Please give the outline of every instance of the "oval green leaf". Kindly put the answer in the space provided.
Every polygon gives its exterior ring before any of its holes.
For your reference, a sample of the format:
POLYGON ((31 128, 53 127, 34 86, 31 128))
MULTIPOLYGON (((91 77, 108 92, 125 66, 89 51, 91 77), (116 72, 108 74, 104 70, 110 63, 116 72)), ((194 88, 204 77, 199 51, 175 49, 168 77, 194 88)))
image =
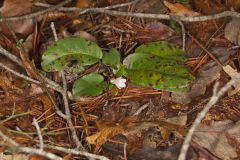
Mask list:
POLYGON ((71 62, 71 61, 76 60, 82 66, 86 66, 91 65, 99 61, 102 57, 102 51, 100 47, 95 43, 90 41, 88 41, 82 38, 73 37, 69 37, 57 41, 55 44, 50 47, 43 53, 41 66, 42 65, 43 70, 48 72, 59 71, 63 70, 65 66, 71 62))
POLYGON ((190 87, 190 83, 195 79, 191 74, 188 69, 184 64, 185 60, 185 53, 180 48, 175 45, 171 43, 165 42, 152 42, 147 44, 142 45, 137 48, 134 53, 128 56, 125 61, 127 66, 127 75, 134 84, 150 87, 152 87, 156 89, 174 92, 179 92, 188 91, 190 87))
POLYGON ((74 82, 72 92, 74 97, 75 96, 97 96, 101 94, 107 86, 107 84, 104 80, 104 77, 101 75, 96 73, 92 73, 88 75, 86 75, 84 76, 74 82))
POLYGON ((109 52, 105 52, 103 55, 103 57, 102 61, 106 66, 115 67, 119 64, 120 64, 120 54, 116 48, 111 48, 109 52))

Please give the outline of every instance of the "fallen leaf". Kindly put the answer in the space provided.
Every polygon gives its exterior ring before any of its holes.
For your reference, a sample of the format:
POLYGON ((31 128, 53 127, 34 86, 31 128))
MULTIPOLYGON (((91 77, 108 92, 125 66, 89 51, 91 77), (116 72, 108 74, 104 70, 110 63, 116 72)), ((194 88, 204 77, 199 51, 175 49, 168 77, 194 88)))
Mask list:
MULTIPOLYGON (((20 16, 26 14, 31 13, 32 9, 32 4, 28 1, 30 0, 5 0, 1 9, 0 7, 0 11, 2 15, 2 16, 6 17, 15 16, 20 16)), ((14 21, 8 22, 10 26, 6 25, 6 22, 1 23, 0 26, 2 29, 1 33, 2 32, 7 35, 11 35, 11 31, 10 31, 9 27, 16 33, 18 33, 24 36, 26 36, 32 32, 33 30, 33 19, 29 18, 30 19, 14 21)))
POLYGON ((165 121, 169 123, 177 125, 184 126, 187 124, 187 115, 180 115, 182 116, 177 116, 169 118, 166 120, 165 121))
POLYGON ((124 128, 123 127, 119 125, 118 127, 117 125, 112 127, 107 127, 103 128, 97 133, 93 135, 87 137, 86 139, 88 142, 88 143, 96 145, 96 150, 98 150, 107 140, 112 138, 117 135, 124 132, 124 128))
POLYGON ((226 26, 224 32, 225 38, 229 40, 231 42, 237 45, 240 45, 240 18, 235 18, 231 20, 226 26))
POLYGON ((188 6, 184 4, 180 3, 176 3, 174 4, 167 1, 164 1, 164 5, 169 9, 170 9, 170 11, 173 15, 180 16, 198 16, 201 14, 199 13, 194 11, 188 6))
POLYGON ((144 29, 139 30, 139 32, 137 32, 137 38, 140 42, 141 43, 151 42, 160 40, 164 40, 172 36, 175 32, 175 31, 166 25, 160 22, 154 21, 155 22, 150 22, 145 25, 144 29))
POLYGON ((206 148, 215 155, 222 159, 228 160, 229 159, 233 159, 238 157, 238 155, 234 147, 228 143, 228 139, 227 136, 234 136, 237 141, 240 142, 240 120, 236 123, 232 123, 231 121, 221 121, 217 122, 213 122, 210 126, 203 125, 198 127, 198 128, 193 137, 193 140, 198 144, 206 148))

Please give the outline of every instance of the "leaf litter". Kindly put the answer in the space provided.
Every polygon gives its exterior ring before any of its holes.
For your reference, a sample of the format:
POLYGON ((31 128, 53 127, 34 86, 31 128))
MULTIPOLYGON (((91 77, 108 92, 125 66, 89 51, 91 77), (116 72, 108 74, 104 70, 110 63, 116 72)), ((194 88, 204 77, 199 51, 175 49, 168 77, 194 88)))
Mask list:
MULTIPOLYGON (((180 33, 176 31, 179 26, 172 25, 168 21, 112 16, 104 14, 86 14, 79 16, 74 13, 67 13, 56 12, 55 17, 47 15, 39 19, 34 32, 32 31, 33 25, 29 20, 24 23, 10 23, 14 33, 25 40, 23 44, 28 54, 29 59, 33 60, 39 72, 53 80, 61 85, 61 79, 56 71, 64 70, 67 75, 68 92, 81 88, 86 91, 73 95, 69 94, 69 101, 74 127, 82 141, 89 151, 109 157, 126 157, 130 159, 158 159, 159 155, 173 159, 177 158, 181 142, 197 114, 204 106, 211 95, 212 86, 215 81, 220 81, 222 85, 239 72, 238 51, 230 46, 238 45, 238 20, 213 20, 205 22, 185 23, 186 31, 196 39, 187 36, 186 53, 181 51, 181 56, 173 55, 180 50, 177 46, 181 46, 180 33), (184 78, 189 83, 190 91, 177 89, 170 88, 183 80, 176 80, 176 75, 181 71, 190 75, 184 78), (53 38, 49 23, 52 19, 55 23, 58 35, 62 39, 55 44, 49 45, 49 40, 53 38), (157 71, 164 70, 156 78, 162 77, 161 86, 150 85, 151 70, 157 71), (123 60, 132 69, 146 69, 148 73, 135 73, 131 75, 121 64, 123 60), (163 105, 160 101, 163 90, 172 91, 168 103, 163 105), (208 54, 195 42, 198 41, 221 62, 222 66, 210 59, 208 54), (174 44, 174 46, 154 49, 146 47, 147 42, 151 47, 151 44, 174 44), (111 80, 116 80, 124 77, 124 87, 118 87, 111 83, 111 80), (71 39, 72 35, 81 41, 81 48, 87 48, 90 52, 77 48, 79 42, 66 40, 71 39), (85 84, 91 80, 85 78, 91 75, 98 75, 99 81, 85 84), (60 62, 54 53, 68 56, 60 62), (78 54, 77 58, 73 56, 68 57, 71 53, 78 54), (46 50, 52 45, 53 53, 46 50), (46 60, 52 62, 45 65, 46 60), (135 77, 143 77, 136 81, 135 77), (188 60, 187 66, 183 64, 188 60), (126 62, 126 57, 131 61, 126 62), (88 54, 91 57, 83 57, 88 54), (78 78, 79 84, 75 83, 78 78), (135 56, 135 61, 131 60, 135 56), (170 74, 170 78, 165 78, 170 74), (143 104, 148 104, 147 108, 143 104)), ((26 81, 17 79, 14 75, 1 71, 0 94, 1 107, 0 111, 1 119, 0 130, 21 144, 32 146, 39 143, 35 127, 31 124, 33 117, 37 119, 44 137, 44 143, 54 144, 66 147, 74 147, 73 142, 68 133, 69 128, 63 118, 56 114, 56 107, 63 111, 64 105, 61 96, 52 90, 45 91, 42 87, 26 81)), ((208 113, 196 132, 190 150, 188 155, 191 159, 205 157, 218 157, 224 159, 240 157, 238 147, 240 142, 237 136, 239 132, 238 126, 240 110, 238 106, 239 98, 239 85, 235 85, 235 90, 229 91, 217 105, 208 113), (235 131, 227 130, 226 127, 232 126, 235 131), (218 142, 215 148, 209 143, 218 142), (217 132, 222 132, 223 129, 225 133, 219 136, 217 132)), ((174 15, 195 16, 210 14, 226 10, 233 2, 224 4, 217 0, 212 1, 208 0, 202 2, 194 1, 187 4, 142 0, 134 6, 119 9, 123 11, 135 11, 159 13, 166 13, 174 15)), ((2 30, 0 45, 19 56, 19 49, 11 49, 11 45, 17 48, 18 44, 13 40, 9 31, 2 30)), ((80 1, 69 5, 75 7, 101 7, 107 5, 122 3, 123 1, 114 1, 102 0, 92 4, 90 0, 80 1)), ((22 0, 19 8, 23 9, 18 15, 29 13, 34 7, 22 0)), ((9 10, 14 10, 15 5, 6 6, 10 1, 5 0, 0 11, 9 10)), ((61 152, 60 156, 75 159, 84 158, 78 156, 65 154, 61 152)), ((19 66, 12 66, 13 69, 25 74, 24 68, 19 70, 19 66)), ((1 58, 0 62, 8 66, 7 62, 1 58)), ((13 16, 3 13, 4 16, 13 16)))

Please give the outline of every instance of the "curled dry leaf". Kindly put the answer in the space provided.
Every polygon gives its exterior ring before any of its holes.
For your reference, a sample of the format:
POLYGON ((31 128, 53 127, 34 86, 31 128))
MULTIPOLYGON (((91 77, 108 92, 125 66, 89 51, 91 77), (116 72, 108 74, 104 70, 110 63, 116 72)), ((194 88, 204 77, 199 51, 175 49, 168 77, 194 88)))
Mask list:
MULTIPOLYGON (((0 13, 1 11, 2 16, 6 17, 13 16, 20 16, 26 14, 31 13, 32 8, 31 10, 32 4, 28 1, 30 0, 5 0, 3 4, 2 8, 0 8, 0 13)), ((7 24, 6 26, 6 22, 0 24, 1 29, 2 27, 2 32, 7 35, 11 35, 11 33, 10 31, 12 30, 16 33, 18 33, 24 36, 26 36, 32 32, 33 30, 33 19, 25 19, 27 20, 23 20, 8 22, 11 28, 11 30, 9 28, 7 24)))
POLYGON ((170 9, 170 10, 173 15, 180 16, 198 16, 201 14, 199 13, 194 11, 188 6, 184 4, 178 3, 176 3, 174 4, 167 1, 164 1, 164 5, 169 9, 170 9))

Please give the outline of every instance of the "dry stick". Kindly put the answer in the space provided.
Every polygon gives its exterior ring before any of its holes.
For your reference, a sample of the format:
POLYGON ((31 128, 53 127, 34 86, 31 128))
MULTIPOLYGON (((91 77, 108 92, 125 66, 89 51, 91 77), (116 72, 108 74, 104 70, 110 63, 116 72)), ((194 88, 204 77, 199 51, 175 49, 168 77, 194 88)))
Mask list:
MULTIPOLYGON (((64 71, 61 71, 60 73, 62 78, 63 88, 63 92, 61 92, 63 97, 64 104, 65 110, 65 118, 67 122, 71 132, 72 138, 76 145, 78 149, 85 150, 86 150, 83 146, 78 137, 76 131, 73 126, 74 126, 71 119, 71 115, 70 111, 69 106, 67 95, 67 84, 65 76, 64 71)), ((57 40, 58 42, 58 39, 56 29, 53 22, 51 22, 51 28, 56 42, 57 40)))
MULTIPOLYGON (((2 68, 10 72, 14 75, 20 78, 24 79, 28 81, 36 84, 41 85, 41 82, 40 82, 25 75, 17 72, 8 67, 2 63, 0 63, 0 68, 2 68)), ((57 91, 60 92, 62 92, 62 89, 60 88, 56 88, 55 86, 47 84, 47 87, 57 91)))
POLYGON ((63 152, 67 153, 67 154, 82 155, 88 157, 97 159, 102 160, 109 160, 109 159, 103 156, 92 154, 88 152, 76 150, 77 149, 70 149, 57 146, 47 145, 46 146, 46 147, 57 150, 63 152))
POLYGON ((186 40, 186 35, 185 28, 183 22, 177 19, 173 19, 177 22, 178 22, 181 27, 182 33, 182 50, 184 50, 185 52, 186 40))
POLYGON ((22 146, 6 135, 0 130, 0 137, 5 141, 9 143, 15 147, 19 150, 26 153, 32 154, 36 154, 47 158, 53 160, 62 160, 64 159, 54 154, 47 152, 46 151, 33 148, 27 147, 22 146))
POLYGON ((225 93, 230 89, 233 85, 238 83, 240 79, 240 74, 238 74, 223 87, 217 92, 218 83, 215 84, 213 92, 213 95, 210 100, 205 107, 198 115, 193 124, 189 130, 184 140, 183 145, 181 149, 180 156, 179 154, 178 160, 185 160, 186 158, 186 154, 190 144, 190 142, 194 133, 194 132, 201 122, 202 120, 213 105, 217 104, 216 103, 221 97, 225 93))
POLYGON ((38 16, 42 15, 50 11, 55 10, 68 3, 72 1, 73 0, 66 0, 62 2, 57 5, 55 5, 44 10, 43 10, 36 12, 28 14, 22 15, 23 16, 18 16, 6 17, 0 18, 0 22, 7 21, 12 21, 21 20, 28 19, 38 16))
MULTIPOLYGON (((81 12, 85 11, 85 12, 90 12, 103 13, 116 16, 125 16, 142 18, 161 19, 169 20, 172 19, 177 19, 181 21, 188 22, 195 22, 211 20, 227 17, 233 17, 240 18, 240 13, 233 11, 226 11, 219 13, 211 15, 201 16, 177 16, 165 14, 154 14, 148 13, 130 12, 124 12, 111 10, 103 8, 86 8, 88 9, 82 10, 84 9, 78 8, 72 8, 62 7, 58 9, 61 10, 63 10, 67 12, 77 11, 81 13, 81 12)), ((8 20, 7 18, 6 20, 8 20)))
MULTIPOLYGON (((84 8, 86 9, 75 7, 61 7, 57 9, 60 11, 64 11, 68 12, 77 11, 81 13, 79 14, 85 14, 83 13, 89 12, 90 9, 93 9, 91 8, 84 8)), ((130 2, 119 4, 113 5, 105 7, 102 8, 106 9, 112 9, 128 6, 136 3, 141 0, 135 0, 130 2)), ((48 8, 54 6, 52 5, 47 4, 43 3, 37 2, 33 4, 36 6, 43 7, 44 7, 48 8)))
POLYGON ((42 150, 44 149, 44 145, 43 138, 42 136, 40 127, 36 119, 34 117, 33 119, 33 123, 36 129, 39 140, 39 149, 42 150))
POLYGON ((89 12, 103 13, 116 16, 125 16, 142 18, 159 19, 163 19, 167 20, 174 19, 172 20, 177 19, 181 21, 188 22, 195 22, 211 20, 227 17, 233 17, 240 18, 240 13, 233 11, 227 11, 220 13, 211 15, 201 16, 178 16, 163 14, 154 14, 148 13, 130 12, 125 12, 109 10, 102 8, 91 8, 93 9, 89 9, 89 12))
POLYGON ((85 150, 86 150, 81 143, 77 135, 76 131, 73 126, 74 126, 71 119, 71 114, 70 112, 69 105, 67 97, 67 85, 65 77, 63 70, 62 72, 60 72, 62 77, 64 92, 62 92, 63 99, 64 103, 66 118, 68 125, 70 128, 70 130, 72 134, 72 138, 74 141, 78 149, 85 150))
POLYGON ((0 53, 6 57, 10 59, 18 65, 22 67, 23 69, 23 65, 19 59, 20 58, 18 58, 12 54, 8 54, 10 53, 6 50, 0 45, 0 53))

